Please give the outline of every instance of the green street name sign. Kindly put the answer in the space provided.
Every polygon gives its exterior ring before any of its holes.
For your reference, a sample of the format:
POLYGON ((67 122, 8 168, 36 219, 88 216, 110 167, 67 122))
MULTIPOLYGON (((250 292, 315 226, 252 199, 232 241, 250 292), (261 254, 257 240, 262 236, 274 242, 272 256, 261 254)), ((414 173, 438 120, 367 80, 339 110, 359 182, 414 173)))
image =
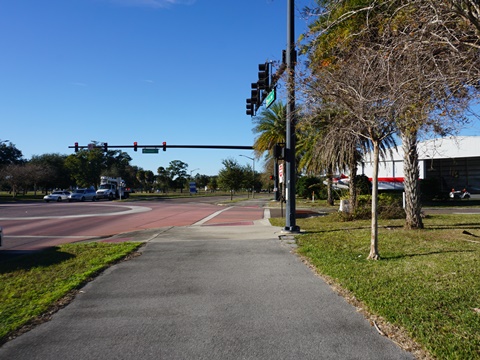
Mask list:
POLYGON ((142 153, 157 154, 159 151, 159 149, 155 149, 143 148, 142 151, 142 153))
POLYGON ((266 101, 266 107, 268 108, 276 99, 276 90, 274 87, 268 95, 267 94, 266 101))

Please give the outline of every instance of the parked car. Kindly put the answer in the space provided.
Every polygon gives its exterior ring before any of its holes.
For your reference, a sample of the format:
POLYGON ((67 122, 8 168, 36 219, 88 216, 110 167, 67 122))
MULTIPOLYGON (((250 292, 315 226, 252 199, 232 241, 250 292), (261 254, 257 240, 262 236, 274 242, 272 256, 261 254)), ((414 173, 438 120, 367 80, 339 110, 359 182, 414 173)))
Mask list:
POLYGON ((68 191, 53 191, 52 193, 47 195, 43 197, 43 200, 47 202, 54 201, 59 202, 64 200, 68 200, 68 198, 71 193, 68 191))
POLYGON ((75 191, 69 195, 68 200, 69 202, 74 201, 85 201, 87 200, 96 201, 96 191, 93 187, 91 188, 86 188, 73 190, 75 191))

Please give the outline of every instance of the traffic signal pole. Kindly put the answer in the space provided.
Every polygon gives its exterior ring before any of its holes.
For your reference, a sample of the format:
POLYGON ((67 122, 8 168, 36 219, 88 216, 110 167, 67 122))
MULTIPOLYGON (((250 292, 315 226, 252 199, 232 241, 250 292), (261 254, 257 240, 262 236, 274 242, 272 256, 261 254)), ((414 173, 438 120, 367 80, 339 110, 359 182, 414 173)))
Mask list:
POLYGON ((286 119, 286 143, 285 152, 286 174, 285 173, 286 181, 285 195, 286 199, 286 222, 285 231, 295 233, 301 230, 296 224, 296 209, 295 198, 296 192, 295 188, 296 176, 295 151, 296 144, 295 129, 296 122, 295 109, 295 69, 296 55, 294 33, 295 28, 294 23, 294 0, 287 0, 287 48, 286 55, 287 77, 287 96, 286 119))
POLYGON ((138 148, 151 149, 158 149, 163 148, 163 152, 168 148, 173 148, 196 149, 216 149, 239 150, 254 150, 253 146, 246 146, 224 145, 167 145, 166 141, 161 144, 144 145, 134 142, 133 145, 109 145, 105 143, 103 146, 91 144, 83 146, 79 145, 78 142, 75 142, 74 146, 69 146, 69 148, 74 148, 76 153, 80 149, 84 149, 105 148, 103 149, 114 148, 133 148, 136 152, 138 148))

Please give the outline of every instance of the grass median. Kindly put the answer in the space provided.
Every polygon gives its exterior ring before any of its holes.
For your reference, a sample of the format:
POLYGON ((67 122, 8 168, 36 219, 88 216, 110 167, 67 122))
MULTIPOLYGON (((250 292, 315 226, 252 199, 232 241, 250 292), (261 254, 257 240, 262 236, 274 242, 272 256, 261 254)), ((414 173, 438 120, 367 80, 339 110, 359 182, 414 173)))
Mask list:
POLYGON ((4 343, 12 334, 42 321, 66 303, 74 290, 78 289, 93 277, 110 265, 124 258, 138 248, 142 244, 133 242, 117 243, 91 243, 66 244, 37 253, 16 257, 0 263, 0 344, 4 343))
MULTIPOLYGON (((297 236, 298 251, 322 275, 341 290, 346 297, 356 302, 370 314, 378 316, 393 325, 405 330, 407 334, 437 359, 480 359, 480 215, 434 215, 424 219, 425 229, 412 231, 403 229, 404 220, 384 220, 380 222, 379 243, 380 261, 368 260, 370 237, 370 221, 343 222, 337 214, 321 217, 296 220, 305 234, 297 236)), ((283 219, 271 219, 274 225, 283 226, 283 219)), ((385 330, 386 335, 395 338, 385 330)))

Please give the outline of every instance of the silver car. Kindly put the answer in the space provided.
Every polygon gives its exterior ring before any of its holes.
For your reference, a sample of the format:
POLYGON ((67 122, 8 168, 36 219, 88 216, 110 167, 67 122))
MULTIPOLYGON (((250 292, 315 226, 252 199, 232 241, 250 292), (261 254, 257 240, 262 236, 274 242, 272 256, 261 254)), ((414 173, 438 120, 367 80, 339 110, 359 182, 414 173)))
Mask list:
POLYGON ((93 188, 89 188, 77 189, 67 197, 69 202, 74 201, 85 201, 87 200, 96 201, 96 190, 92 187, 93 188))
POLYGON ((59 202, 63 200, 68 200, 68 198, 71 193, 68 191, 53 191, 52 193, 47 195, 43 197, 43 200, 47 202, 54 201, 59 202))

